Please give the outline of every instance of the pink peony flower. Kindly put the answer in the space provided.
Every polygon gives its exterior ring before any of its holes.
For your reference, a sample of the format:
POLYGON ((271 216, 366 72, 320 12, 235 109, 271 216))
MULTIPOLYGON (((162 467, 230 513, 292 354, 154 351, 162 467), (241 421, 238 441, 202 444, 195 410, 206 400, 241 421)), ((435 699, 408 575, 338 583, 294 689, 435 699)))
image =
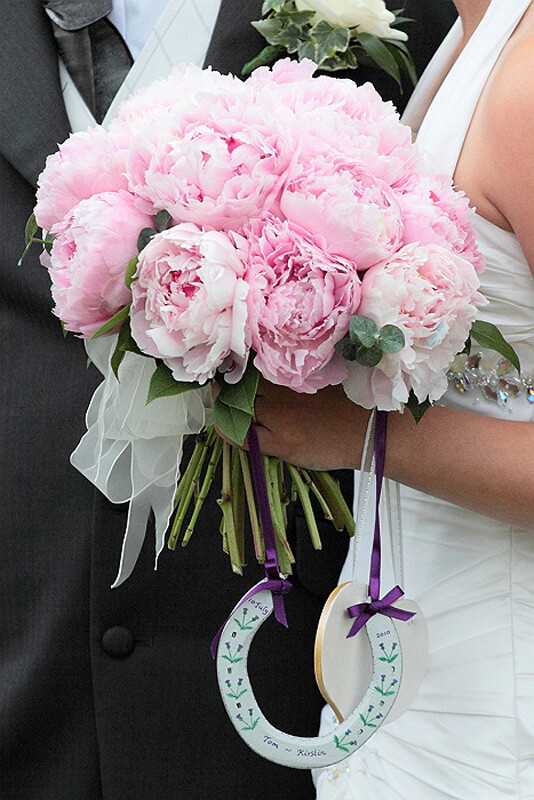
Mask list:
POLYGON ((317 65, 306 59, 299 63, 289 59, 282 59, 271 68, 262 67, 254 71, 246 83, 256 105, 265 107, 275 116, 282 106, 290 109, 296 114, 300 134, 299 147, 304 158, 308 160, 318 153, 329 159, 337 154, 346 159, 351 159, 363 162, 371 173, 392 186, 402 185, 418 167, 418 155, 412 143, 411 129, 401 123, 393 104, 384 102, 370 82, 358 87, 352 80, 324 76, 312 77, 317 65))
POLYGON ((49 259, 45 256, 42 262, 48 267, 52 283, 52 293, 55 303, 54 313, 63 321, 66 330, 79 333, 85 338, 89 338, 122 307, 130 302, 131 294, 125 283, 125 273, 129 261, 137 252, 137 239, 142 228, 152 226, 153 219, 137 210, 132 196, 123 190, 116 193, 106 192, 81 201, 68 215, 64 221, 58 223, 51 230, 55 238, 49 259))
POLYGON ((477 247, 476 241, 471 225, 471 218, 474 212, 469 206, 469 201, 463 192, 455 191, 448 176, 427 176, 422 173, 407 191, 398 193, 404 224, 404 245, 413 242, 424 245, 435 244, 450 250, 470 262, 478 273, 484 269, 484 259, 477 247))
POLYGON ((237 91, 242 91, 242 81, 232 75, 224 75, 209 68, 204 69, 192 64, 181 64, 176 66, 168 76, 158 79, 149 85, 138 90, 123 103, 116 117, 109 128, 113 131, 123 128, 135 134, 141 129, 162 124, 171 115, 190 114, 201 105, 206 103, 207 96, 218 96, 231 94, 237 91))
POLYGON ((37 201, 34 211, 39 226, 48 231, 64 219, 71 210, 82 200, 104 192, 113 192, 128 188, 124 174, 124 164, 118 155, 117 146, 112 136, 103 127, 98 126, 86 131, 74 133, 60 146, 58 151, 47 158, 46 165, 38 180, 37 201))
POLYGON ((245 240, 236 234, 204 230, 191 223, 181 223, 153 237, 140 254, 137 279, 134 283, 131 322, 132 334, 142 350, 150 355, 163 359, 172 371, 176 380, 205 382, 213 377, 217 370, 224 371, 229 382, 238 382, 245 368, 250 344, 247 326, 247 304, 248 284, 243 280, 247 247, 245 240))
POLYGON ((330 252, 353 261, 358 270, 364 270, 393 254, 400 246, 403 230, 398 204, 394 192, 388 185, 374 177, 361 162, 340 158, 318 157, 312 161, 299 164, 301 171, 288 182, 280 202, 281 211, 292 223, 323 242, 330 252))
POLYGON ((287 386, 299 392, 313 393, 326 386, 341 383, 346 373, 343 360, 335 351, 334 346, 346 333, 352 315, 358 306, 360 298, 360 280, 353 264, 340 256, 329 255, 307 234, 299 232, 291 223, 270 215, 249 225, 243 231, 250 247, 246 279, 250 285, 250 292, 247 300, 252 347, 257 353, 254 363, 264 376, 275 384, 287 386))
POLYGON ((253 104, 248 93, 244 90, 219 97, 205 94, 199 99, 196 113, 171 115, 169 123, 156 131, 152 129, 142 132, 136 137, 127 166, 127 175, 131 191, 150 203, 157 210, 166 209, 176 222, 190 222, 219 229, 236 229, 251 217, 257 216, 275 205, 291 166, 295 151, 294 126, 292 115, 282 108, 275 119, 253 104))
POLYGON ((394 324, 404 332, 405 346, 401 353, 383 355, 379 364, 371 369, 354 362, 347 362, 348 376, 344 383, 345 390, 350 400, 367 408, 377 407, 382 410, 401 410, 412 388, 420 402, 428 398, 432 401, 438 400, 447 388, 446 370, 454 355, 462 349, 479 307, 487 302, 478 292, 479 280, 473 266, 465 260, 437 245, 408 245, 388 260, 374 266, 365 273, 362 282, 359 314, 373 319, 379 328, 386 324, 394 324))

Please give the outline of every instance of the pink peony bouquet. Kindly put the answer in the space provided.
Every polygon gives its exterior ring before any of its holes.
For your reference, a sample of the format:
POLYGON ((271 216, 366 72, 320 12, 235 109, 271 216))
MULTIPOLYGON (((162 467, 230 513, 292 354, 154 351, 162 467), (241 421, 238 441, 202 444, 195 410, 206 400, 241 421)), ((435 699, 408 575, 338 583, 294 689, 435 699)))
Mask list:
MULTIPOLYGON (((101 127, 74 134, 49 159, 39 181, 35 218, 28 226, 28 242, 40 226, 46 233, 43 261, 50 274, 56 313, 66 330, 85 337, 115 336, 111 361, 118 386, 125 353, 154 360, 147 400, 198 391, 215 379, 220 389, 213 412, 216 426, 241 445, 251 422, 258 377, 308 394, 341 382, 351 400, 368 408, 401 411, 407 404, 416 413, 445 393, 447 367, 466 342, 483 301, 478 291, 482 262, 470 226, 468 199, 426 166, 391 104, 383 102, 371 85, 314 75, 314 63, 286 60, 256 70, 247 81, 192 67, 182 67, 129 99, 106 131, 101 127)), ((247 468, 239 451, 229 453, 211 426, 201 437, 175 499, 177 509, 171 544, 175 543, 193 497, 195 520, 205 483, 222 452, 226 496, 232 480, 240 480, 249 500, 247 468)), ((329 476, 300 471, 294 482, 307 508, 312 493, 340 525, 351 523, 329 476)), ((242 560, 234 527, 235 507, 222 524, 235 570, 242 560)), ((279 511, 282 566, 287 573, 291 561, 279 511)), ((279 464, 271 469, 282 495, 271 498, 274 509, 286 494, 279 464)), ((257 554, 261 559, 261 540, 255 537, 257 554)))

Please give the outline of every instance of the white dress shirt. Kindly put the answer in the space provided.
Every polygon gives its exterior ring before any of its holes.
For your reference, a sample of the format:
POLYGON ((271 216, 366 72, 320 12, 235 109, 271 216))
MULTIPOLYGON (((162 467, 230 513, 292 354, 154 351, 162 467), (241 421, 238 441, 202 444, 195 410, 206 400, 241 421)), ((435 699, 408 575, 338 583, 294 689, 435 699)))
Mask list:
POLYGON ((121 34, 129 49, 134 61, 138 58, 151 33, 167 5, 168 0, 113 0, 113 10, 109 16, 110 20, 121 34))

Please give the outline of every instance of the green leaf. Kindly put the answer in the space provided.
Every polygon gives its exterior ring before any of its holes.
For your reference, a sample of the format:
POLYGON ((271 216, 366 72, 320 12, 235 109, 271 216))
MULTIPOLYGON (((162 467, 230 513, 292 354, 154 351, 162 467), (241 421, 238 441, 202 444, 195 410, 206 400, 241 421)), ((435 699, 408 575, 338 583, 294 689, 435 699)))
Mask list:
POLYGON ((355 361, 358 348, 358 346, 350 340, 349 336, 346 336, 334 345, 336 351, 346 360, 351 361, 355 361))
POLYGON ((166 210, 160 210, 157 214, 155 220, 155 224, 157 232, 161 232, 167 229, 171 220, 171 214, 166 210))
POLYGON ((131 329, 130 318, 127 318, 123 324, 119 332, 120 342, 120 349, 125 352, 132 352, 145 357, 150 357, 141 351, 131 333, 131 329))
POLYGON ((32 239, 25 247, 20 257, 17 262, 18 267, 22 266, 24 259, 27 254, 33 243, 32 239))
POLYGON ((225 380, 219 381, 220 391, 218 399, 226 405, 239 410, 252 416, 254 413, 254 404, 260 373, 250 360, 242 377, 238 383, 234 384, 229 384, 225 380))
POLYGON ((31 243, 38 229, 36 218, 33 212, 29 217, 26 223, 25 228, 25 244, 26 246, 31 243))
POLYGON ((119 368, 121 363, 125 356, 125 352, 120 346, 120 331, 119 334, 119 339, 116 346, 114 351, 111 357, 110 364, 113 372, 118 382, 119 380, 119 368))
POLYGON ((356 37, 359 43, 368 55, 377 65, 394 78, 397 83, 401 85, 399 69, 397 62, 384 42, 377 37, 367 33, 361 33, 356 37))
POLYGON ((157 232, 155 229, 148 227, 142 229, 138 237, 137 244, 138 251, 141 252, 157 232))
POLYGON ((105 323, 93 334, 91 338, 95 339, 112 332, 116 327, 128 317, 130 309, 130 303, 121 309, 105 323))
POLYGON ((351 317, 349 325, 349 335, 352 342, 356 344, 360 344, 365 347, 370 348, 374 346, 377 340, 378 334, 378 329, 375 322, 371 319, 367 317, 359 315, 355 315, 351 317))
POLYGON ((396 353, 401 351, 405 346, 405 338, 401 329, 394 325, 387 324, 380 329, 377 343, 381 350, 386 353, 396 353))
POLYGON ((214 414, 215 424, 226 437, 240 445, 244 443, 249 428, 252 421, 253 415, 234 407, 230 407, 220 400, 220 396, 217 396, 214 406, 214 414))
POLYGON ((201 387, 198 382, 180 382, 175 380, 168 366, 161 362, 153 374, 150 383, 146 403, 147 405, 155 400, 160 398, 178 395, 201 387))
POLYGON ((130 319, 128 317, 123 323, 119 331, 117 344, 111 359, 110 363, 117 380, 119 380, 118 371, 126 352, 133 352, 139 355, 144 355, 131 335, 130 319))
POLYGON ((271 43, 281 45, 286 49, 288 53, 292 54, 297 52, 300 44, 309 38, 308 34, 301 25, 292 22, 286 27, 280 31, 280 33, 270 39, 271 43))
POLYGON ((356 48, 349 47, 345 52, 339 55, 332 56, 321 63, 321 71, 333 71, 349 69, 356 69, 359 63, 356 48))
POLYGON ((404 16, 404 8, 392 12, 395 16, 395 21, 392 26, 397 26, 402 24, 414 22, 414 18, 404 16))
POLYGON ((292 22, 300 26, 305 26, 315 17, 316 13, 315 11, 297 10, 288 10, 283 12, 281 19, 283 20, 287 20, 288 23, 292 22))
POLYGON ((286 4, 287 0, 264 0, 262 7, 262 15, 266 16, 265 15, 272 11, 278 12, 282 10, 286 4))
POLYGON ((308 58, 318 64, 318 58, 316 50, 316 44, 313 40, 309 39, 300 43, 297 50, 299 61, 308 58))
POLYGON ((325 21, 321 21, 311 29, 309 36, 316 44, 317 64, 319 66, 326 60, 341 52, 345 52, 349 46, 350 38, 350 31, 347 27, 333 26, 325 21))
POLYGON ((241 70, 241 74, 246 77, 252 73, 258 67, 272 64, 275 61, 284 53, 284 48, 280 46, 268 45, 255 57, 245 64, 241 70))
POLYGON ((480 320, 476 320, 472 325, 470 332, 470 336, 478 342, 481 346, 493 350, 511 362, 518 372, 520 372, 520 362, 516 352, 512 346, 506 341, 497 327, 491 323, 480 320))
POLYGON ((277 43, 275 40, 278 35, 283 31, 283 24, 279 19, 273 18, 266 19, 258 20, 251 23, 254 28, 271 44, 277 43))
POLYGON ((357 348, 355 360, 360 364, 367 367, 374 367, 379 363, 383 355, 382 351, 378 345, 369 348, 364 346, 362 346, 357 348))
POLYGON ((464 353, 468 356, 470 355, 471 351, 472 342, 471 341, 471 336, 467 336, 469 337, 465 340, 464 348, 459 352, 464 353))
POLYGON ((38 228, 34 212, 29 217, 26 223, 24 235, 25 245, 23 252, 17 262, 17 266, 21 266, 26 255, 34 242, 36 233, 38 228))
POLYGON ((136 280, 135 275, 137 269, 138 261, 138 256, 134 256, 128 263, 125 275, 125 283, 127 288, 131 290, 132 283, 136 280))
POLYGON ((431 406, 430 401, 426 400, 420 403, 412 389, 409 394, 409 398, 406 404, 406 407, 410 412, 418 424, 421 419, 426 412, 431 406))
POLYGON ((48 254, 51 252, 54 241, 54 237, 51 233, 47 233, 44 242, 44 247, 48 254))
POLYGON ((400 70, 406 71, 413 85, 417 83, 418 78, 414 63, 408 51, 403 48, 399 48, 398 44, 404 45, 404 42, 388 41, 387 46, 390 51, 397 62, 400 70))

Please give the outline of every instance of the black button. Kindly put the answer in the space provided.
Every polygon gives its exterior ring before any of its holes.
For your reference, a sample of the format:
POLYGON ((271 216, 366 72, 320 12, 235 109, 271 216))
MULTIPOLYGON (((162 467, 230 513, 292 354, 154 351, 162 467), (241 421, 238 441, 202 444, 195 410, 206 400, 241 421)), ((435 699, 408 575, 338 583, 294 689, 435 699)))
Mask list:
POLYGON ((127 657, 132 651, 134 647, 134 638, 132 633, 126 628, 120 626, 116 626, 107 630, 102 637, 102 646, 105 652, 110 656, 118 659, 127 657))

